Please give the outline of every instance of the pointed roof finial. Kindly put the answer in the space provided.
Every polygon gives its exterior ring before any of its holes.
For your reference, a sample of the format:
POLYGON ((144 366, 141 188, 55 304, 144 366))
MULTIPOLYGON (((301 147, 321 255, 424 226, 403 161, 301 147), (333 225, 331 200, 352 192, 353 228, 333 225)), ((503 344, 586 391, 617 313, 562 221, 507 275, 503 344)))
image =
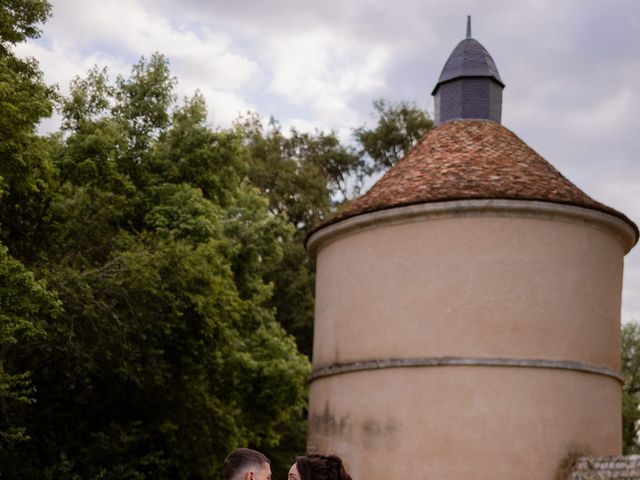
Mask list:
POLYGON ((435 98, 435 124, 439 124, 455 118, 481 118, 491 120, 499 123, 501 118, 502 98, 502 91, 504 84, 500 78, 496 65, 488 52, 478 41, 471 37, 471 16, 467 15, 467 37, 459 42, 447 60, 432 94, 435 98))

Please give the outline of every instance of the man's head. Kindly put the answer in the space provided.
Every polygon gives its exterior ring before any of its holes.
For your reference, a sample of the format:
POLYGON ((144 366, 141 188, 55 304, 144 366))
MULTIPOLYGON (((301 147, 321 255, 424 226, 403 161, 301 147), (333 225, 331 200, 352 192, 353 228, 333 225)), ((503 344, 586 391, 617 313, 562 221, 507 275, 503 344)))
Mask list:
POLYGON ((269 459, 261 453, 247 448, 240 448, 233 451, 224 461, 223 472, 224 480, 271 480, 271 472, 269 459))

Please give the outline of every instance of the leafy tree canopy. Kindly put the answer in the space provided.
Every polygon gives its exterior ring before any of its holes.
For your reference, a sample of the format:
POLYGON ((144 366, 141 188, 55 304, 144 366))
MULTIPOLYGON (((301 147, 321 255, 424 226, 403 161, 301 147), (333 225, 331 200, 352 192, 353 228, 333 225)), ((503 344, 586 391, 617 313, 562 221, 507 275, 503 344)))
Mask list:
POLYGON ((623 376, 625 380, 623 389, 622 408, 623 417, 622 421, 623 425, 623 449, 625 454, 635 454, 640 453, 640 439, 638 438, 640 423, 640 325, 635 322, 631 322, 624 325, 622 329, 622 359, 621 363, 623 376))
POLYGON ((9 50, 9 46, 22 42, 29 38, 37 38, 40 34, 40 30, 38 25, 45 22, 51 14, 51 6, 47 0, 4 0, 0 5, 0 56, 7 54, 9 50))
POLYGON ((373 102, 373 106, 378 117, 376 127, 370 130, 363 126, 354 130, 354 135, 361 148, 361 153, 369 156, 372 161, 370 172, 380 172, 389 168, 404 156, 415 143, 428 131, 433 127, 433 122, 428 113, 419 109, 413 103, 403 102, 395 104, 380 99, 373 102))
POLYGON ((42 316, 42 336, 23 335, 20 347, 9 351, 6 363, 30 374, 33 387, 27 407, 10 412, 24 428, 24 437, 0 454, 4 478, 211 478, 217 475, 226 451, 247 442, 258 447, 277 446, 284 425, 297 421, 305 405, 308 362, 276 320, 270 301, 274 289, 267 276, 280 261, 294 230, 286 220, 271 213, 267 199, 245 179, 246 163, 241 137, 234 131, 214 131, 206 125, 206 108, 199 94, 177 106, 167 60, 159 54, 135 64, 131 76, 110 82, 106 71, 96 69, 73 83, 69 97, 63 100, 64 132, 43 143, 49 160, 43 212, 21 211, 22 224, 42 223, 35 258, 24 254, 24 259, 48 287, 46 291, 62 310, 56 315, 42 316))

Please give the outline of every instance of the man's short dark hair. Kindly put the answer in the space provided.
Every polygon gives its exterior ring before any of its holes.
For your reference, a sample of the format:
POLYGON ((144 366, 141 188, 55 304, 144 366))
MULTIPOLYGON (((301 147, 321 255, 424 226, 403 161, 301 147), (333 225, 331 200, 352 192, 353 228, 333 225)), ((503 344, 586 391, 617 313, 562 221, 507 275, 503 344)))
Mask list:
POLYGON ((257 451, 246 448, 238 448, 229 454, 224 461, 223 472, 224 480, 234 480, 240 475, 253 468, 264 468, 264 464, 270 464, 270 460, 263 454, 257 451))

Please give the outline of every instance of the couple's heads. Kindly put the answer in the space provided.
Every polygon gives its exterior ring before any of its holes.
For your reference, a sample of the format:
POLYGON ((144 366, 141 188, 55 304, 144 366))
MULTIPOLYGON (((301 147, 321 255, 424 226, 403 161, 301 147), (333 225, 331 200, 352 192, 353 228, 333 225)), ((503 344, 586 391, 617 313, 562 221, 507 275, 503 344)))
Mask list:
POLYGON ((351 478, 345 470, 342 461, 338 456, 332 455, 327 456, 311 454, 306 456, 298 457, 288 473, 288 480, 351 480, 351 478))
POLYGON ((271 480, 271 472, 269 459, 261 453, 247 448, 239 448, 234 451, 224 460, 223 473, 224 480, 271 480))
MULTIPOLYGON (((223 472, 224 480, 271 480, 270 460, 262 453, 246 448, 240 448, 232 452, 224 461, 223 472)), ((298 457, 288 473, 288 480, 352 480, 345 470, 341 459, 333 454, 328 456, 311 454, 306 456, 298 457)))

